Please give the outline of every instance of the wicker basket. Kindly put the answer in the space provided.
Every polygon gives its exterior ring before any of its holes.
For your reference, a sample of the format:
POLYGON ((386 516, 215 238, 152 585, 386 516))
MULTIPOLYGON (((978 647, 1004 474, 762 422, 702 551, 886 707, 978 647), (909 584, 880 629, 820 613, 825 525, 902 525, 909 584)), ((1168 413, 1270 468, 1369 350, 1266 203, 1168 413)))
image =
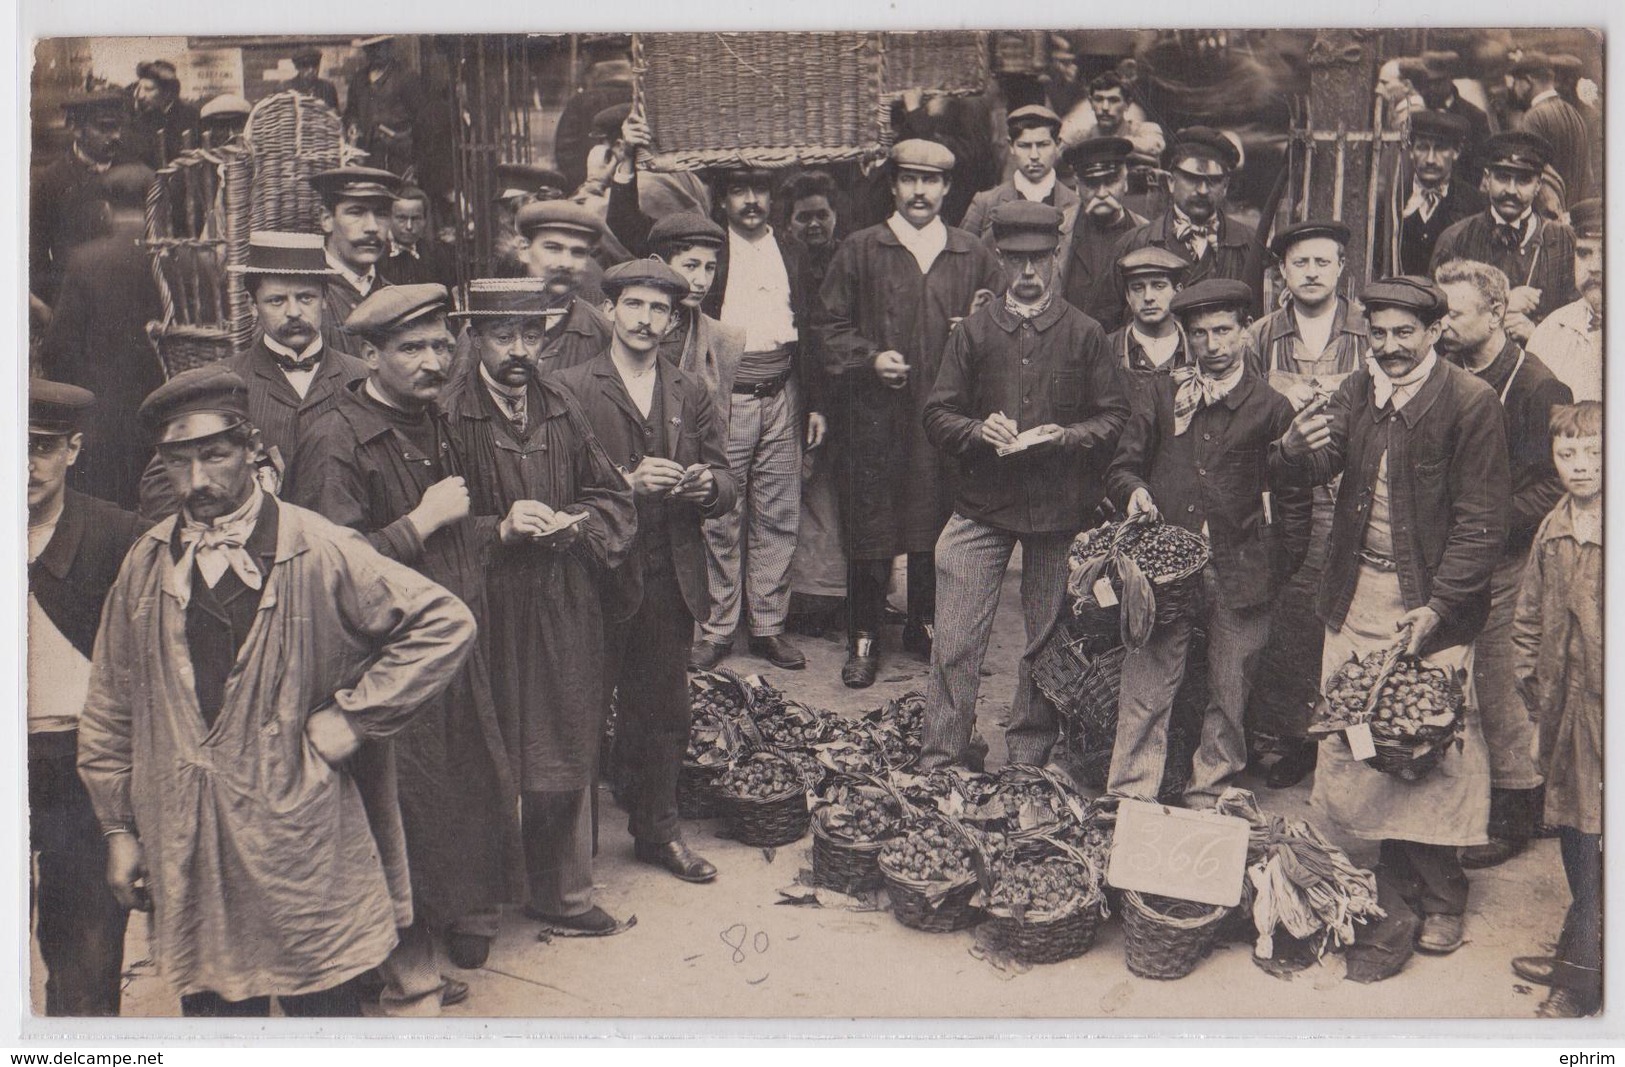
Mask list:
POLYGON ((926 32, 883 32, 882 93, 890 99, 910 90, 919 90, 938 95, 979 94, 986 91, 990 77, 988 34, 976 31, 930 31, 926 32))
POLYGON ((1223 921, 1231 909, 1128 891, 1123 894, 1122 907, 1124 926, 1125 960, 1130 971, 1140 977, 1162 981, 1186 977, 1211 950, 1218 936, 1223 921))
POLYGON ((987 919, 980 932, 990 946, 1022 962, 1036 964, 1056 963, 1082 956, 1093 946, 1101 921, 1100 910, 1096 907, 1083 907, 1051 917, 1036 913, 1029 913, 1021 919, 1016 919, 1008 908, 995 906, 987 909, 987 919))
POLYGON ((660 172, 734 166, 777 168, 854 161, 881 156, 890 134, 881 98, 882 54, 879 34, 852 32, 800 33, 689 33, 633 34, 634 100, 645 110, 657 148, 647 165, 660 172))
POLYGON ((147 332, 168 377, 229 358, 234 352, 231 335, 223 327, 148 323, 147 332))
POLYGON ((1414 744, 1375 737, 1372 742, 1377 754, 1368 761, 1369 765, 1383 773, 1408 781, 1416 781, 1428 775, 1443 759, 1447 751, 1455 741, 1451 738, 1432 742, 1419 749, 1414 744))
POLYGON ((986 913, 972 903, 978 892, 979 886, 975 876, 969 875, 951 883, 944 892, 940 883, 921 881, 894 871, 881 858, 876 864, 881 873, 894 915, 901 924, 910 928, 933 933, 951 932, 966 929, 982 921, 986 913))
POLYGON ((320 224, 321 199, 307 179, 313 174, 342 165, 341 122, 338 115, 319 100, 290 90, 267 96, 252 108, 243 138, 255 158, 249 228, 254 231, 316 232, 320 224))
POLYGON ((885 841, 853 842, 839 838, 826 829, 822 818, 815 814, 812 819, 812 872, 814 885, 852 894, 878 889, 885 883, 876 860, 885 841))
MULTIPOLYGON (((733 794, 719 780, 716 790, 729 835, 744 844, 763 848, 784 846, 798 840, 807 833, 810 820, 808 805, 809 788, 804 781, 777 795, 765 798, 747 797, 733 794)), ((743 760, 765 758, 783 760, 799 770, 799 766, 788 754, 768 749, 755 749, 743 754, 743 760)))
POLYGON ((679 771, 677 782, 677 808, 679 817, 685 819, 709 819, 721 817, 724 813, 724 806, 715 781, 724 768, 720 766, 706 767, 685 760, 679 771))

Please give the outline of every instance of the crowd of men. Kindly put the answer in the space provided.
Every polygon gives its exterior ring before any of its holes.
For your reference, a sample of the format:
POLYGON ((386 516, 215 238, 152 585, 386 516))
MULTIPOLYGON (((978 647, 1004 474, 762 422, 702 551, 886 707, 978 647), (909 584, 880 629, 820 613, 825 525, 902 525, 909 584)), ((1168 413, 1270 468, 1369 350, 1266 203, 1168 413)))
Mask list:
MULTIPOLYGON (((1125 118, 1125 80, 1106 73, 1089 87, 1096 122, 1082 133, 1041 103, 1008 111, 1009 178, 965 197, 952 138, 903 137, 888 152, 883 222, 845 233, 851 191, 822 171, 723 170, 694 181, 639 170, 651 131, 630 104, 602 108, 580 188, 552 168, 509 164, 493 212, 502 268, 450 295, 420 192, 387 165, 410 135, 408 73, 381 62, 350 94, 377 113, 367 163, 319 173, 320 233, 256 232, 240 265, 259 328, 247 353, 163 380, 141 331, 152 309, 137 217, 154 160, 128 161, 120 145, 136 129, 163 154, 190 119, 169 93, 133 127, 122 94, 69 101, 72 144, 34 186, 31 295, 48 325, 29 402, 29 783, 48 1014, 116 1014, 127 911, 151 911, 154 959, 190 1015, 348 1015, 374 996, 386 1014, 431 1015, 469 995, 444 966, 480 967, 507 906, 565 935, 610 936, 626 925, 593 902, 594 788, 607 779, 626 811, 636 859, 700 884, 719 872, 685 840, 675 795, 690 722, 688 673, 745 650, 785 671, 807 666, 789 631, 845 626, 847 687, 873 685, 886 655, 930 663, 922 769, 983 766, 976 707, 1000 589, 1018 543, 1025 644, 1004 739, 1011 762, 1055 764, 1061 723, 1033 681, 1033 663, 1062 615, 1072 538, 1107 518, 1147 516, 1202 534, 1212 548, 1199 605, 1127 655, 1107 796, 1155 798, 1166 761, 1170 712, 1193 655, 1205 655, 1208 699, 1183 803, 1206 808, 1256 759, 1250 709, 1258 664, 1311 613, 1323 678, 1354 654, 1391 647, 1461 671, 1471 698, 1461 747, 1415 784, 1376 772, 1338 734, 1313 744, 1300 715, 1269 784, 1314 779, 1315 808, 1342 832, 1380 843, 1381 922, 1364 929, 1350 956, 1396 959, 1462 945, 1471 869, 1506 862, 1545 825, 1556 829, 1574 900, 1556 956, 1519 958, 1518 974, 1553 988, 1542 1014, 1586 1015, 1600 1006, 1602 205, 1550 108, 1552 59, 1529 53, 1512 70, 1522 123, 1492 134, 1413 65, 1393 108, 1406 138, 1376 277, 1351 277, 1348 227, 1329 219, 1249 226, 1226 200, 1241 149, 1226 131, 1125 118), (1130 172, 1152 158, 1168 193, 1147 218, 1128 208, 1130 172), (894 565, 902 578, 900 648, 886 636, 894 565), (600 740, 613 702, 615 745, 601 765, 600 740), (1285 292, 1266 307, 1266 270, 1285 292)), ((337 106, 307 53, 293 87, 337 106)), ((174 78, 144 63, 137 100, 174 78)))

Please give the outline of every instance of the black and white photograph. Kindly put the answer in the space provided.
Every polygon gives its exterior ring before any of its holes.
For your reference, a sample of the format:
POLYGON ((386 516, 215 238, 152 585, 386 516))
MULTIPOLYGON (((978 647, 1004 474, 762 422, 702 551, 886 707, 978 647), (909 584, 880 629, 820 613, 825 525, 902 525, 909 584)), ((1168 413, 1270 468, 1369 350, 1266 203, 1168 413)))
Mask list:
POLYGON ((26 574, 14 573, 26 684, 16 818, 24 1034, 205 1019, 264 1035, 301 1022, 388 1038, 428 1020, 1190 1020, 1310 1020, 1461 1021, 1537 1039, 1603 1013, 1605 29, 1544 26, 1530 7, 1479 14, 1512 27, 762 30, 653 31, 551 32, 539 7, 527 32, 299 32, 246 36, 40 36, 21 42, 27 179, 14 252, 28 291, 15 386, 27 399, 26 574))

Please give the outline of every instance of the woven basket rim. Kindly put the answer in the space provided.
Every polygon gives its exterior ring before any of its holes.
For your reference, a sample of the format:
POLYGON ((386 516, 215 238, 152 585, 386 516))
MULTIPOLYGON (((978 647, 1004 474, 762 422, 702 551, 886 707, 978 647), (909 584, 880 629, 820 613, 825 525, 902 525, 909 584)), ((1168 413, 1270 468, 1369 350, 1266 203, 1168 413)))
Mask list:
POLYGON ((944 882, 940 880, 918 880, 909 875, 896 872, 887 862, 883 853, 876 858, 877 865, 889 881, 894 881, 901 886, 922 893, 930 887, 946 884, 948 888, 945 892, 977 883, 975 872, 967 872, 960 877, 944 882))
POLYGON ((854 851, 872 852, 877 854, 884 845, 896 838, 892 837, 862 842, 851 841, 837 836, 824 826, 825 817, 822 813, 827 809, 820 809, 812 814, 811 827, 813 835, 824 840, 832 845, 854 851))
POLYGON ((763 806, 781 803, 799 794, 805 796, 806 790, 798 785, 781 793, 766 798, 750 797, 731 792, 719 782, 716 787, 718 794, 731 802, 748 805, 763 806))
POLYGON ((1209 910, 1204 914, 1184 919, 1172 917, 1151 907, 1140 891, 1124 890, 1124 899, 1126 908, 1134 910, 1142 916, 1170 929, 1185 931, 1194 931, 1219 920, 1232 909, 1221 905, 1206 905, 1191 901, 1183 902, 1209 910))

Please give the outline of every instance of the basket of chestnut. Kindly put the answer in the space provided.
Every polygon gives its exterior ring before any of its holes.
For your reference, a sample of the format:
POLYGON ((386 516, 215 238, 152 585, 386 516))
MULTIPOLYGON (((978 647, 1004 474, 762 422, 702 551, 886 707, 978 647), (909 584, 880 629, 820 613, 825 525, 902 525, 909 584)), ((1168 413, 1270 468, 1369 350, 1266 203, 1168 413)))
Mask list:
POLYGON ((728 832, 735 839, 747 845, 766 848, 790 844, 806 834, 809 826, 808 785, 802 768, 785 753, 768 748, 757 748, 740 754, 717 779, 716 788, 728 832))
POLYGON ((949 932, 965 929, 981 921, 985 913, 974 903, 988 876, 989 840, 984 835, 945 815, 930 813, 909 824, 901 834, 884 843, 876 860, 896 919, 905 926, 928 932, 949 932))
POLYGON ((987 899, 987 919, 979 934, 989 945, 1024 963, 1053 963, 1081 956, 1093 946, 1097 931, 1107 912, 1101 863, 1084 851, 1069 848, 1040 858, 1019 851, 994 870, 992 890, 987 899))
POLYGON ((1376 755, 1367 761, 1373 768, 1408 781, 1418 780, 1435 768, 1453 744, 1460 747, 1465 699, 1461 673, 1427 663, 1419 657, 1403 655, 1398 644, 1385 652, 1352 657, 1326 680, 1324 701, 1312 733, 1327 734, 1368 723, 1376 755))
POLYGON ((814 803, 812 815, 812 872, 815 885, 851 894, 880 889, 884 881, 876 861, 885 842, 901 833, 902 821, 917 811, 880 777, 866 776, 833 779, 814 803))

